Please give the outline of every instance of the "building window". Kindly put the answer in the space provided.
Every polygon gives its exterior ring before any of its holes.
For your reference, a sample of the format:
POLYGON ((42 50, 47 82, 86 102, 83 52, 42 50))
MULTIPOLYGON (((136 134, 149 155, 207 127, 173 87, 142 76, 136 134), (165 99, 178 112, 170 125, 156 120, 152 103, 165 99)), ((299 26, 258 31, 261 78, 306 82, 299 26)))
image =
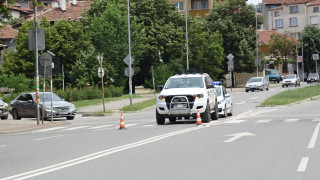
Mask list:
POLYGON ((290 6, 290 14, 295 13, 299 13, 298 5, 294 5, 296 6, 290 6))
POLYGON ((313 12, 315 13, 319 12, 319 7, 313 7, 313 12))
POLYGON ((310 24, 319 24, 319 21, 318 16, 311 16, 310 19, 310 24))
POLYGON ((274 17, 276 17, 280 16, 280 15, 279 11, 274 11, 274 17))
POLYGON ((282 28, 283 26, 283 19, 279 19, 275 20, 276 29, 277 28, 282 28))
POLYGON ((290 33, 290 36, 295 38, 298 39, 299 37, 299 33, 290 33))
POLYGON ((298 25, 298 21, 297 17, 294 17, 289 19, 290 21, 290 26, 297 26, 298 25))
POLYGON ((178 11, 184 11, 184 2, 176 2, 175 5, 178 9, 178 11))
POLYGON ((191 9, 209 9, 209 5, 208 0, 203 0, 201 1, 193 1, 193 8, 191 9))

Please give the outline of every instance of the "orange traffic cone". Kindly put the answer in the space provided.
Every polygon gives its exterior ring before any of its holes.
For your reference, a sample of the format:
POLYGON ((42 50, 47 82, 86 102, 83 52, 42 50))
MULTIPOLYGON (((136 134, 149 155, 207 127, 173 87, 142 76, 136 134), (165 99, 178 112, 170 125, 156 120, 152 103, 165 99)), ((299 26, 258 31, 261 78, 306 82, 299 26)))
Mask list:
POLYGON ((200 115, 199 110, 197 110, 197 114, 196 125, 201 125, 202 123, 202 121, 200 115))
POLYGON ((123 114, 121 112, 120 124, 120 128, 118 129, 125 129, 124 119, 123 118, 123 114))

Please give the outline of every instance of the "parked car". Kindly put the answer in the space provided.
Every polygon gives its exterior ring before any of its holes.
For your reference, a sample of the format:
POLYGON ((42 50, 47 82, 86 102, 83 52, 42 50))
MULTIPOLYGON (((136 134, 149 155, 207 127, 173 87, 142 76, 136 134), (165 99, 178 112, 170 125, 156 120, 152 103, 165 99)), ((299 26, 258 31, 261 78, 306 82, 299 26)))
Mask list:
POLYGON ((261 91, 265 90, 269 90, 269 83, 266 79, 265 77, 253 77, 249 79, 246 84, 245 89, 246 92, 250 91, 254 92, 254 90, 261 90, 261 91))
MULTIPOLYGON (((43 93, 39 93, 40 100, 39 104, 40 108, 40 116, 42 119, 42 111, 44 107, 44 118, 46 119, 51 118, 51 111, 53 117, 65 117, 69 120, 73 120, 76 115, 76 110, 75 106, 71 103, 67 102, 62 99, 57 95, 53 93, 48 92, 44 92, 44 105, 43 102, 43 93), (51 103, 52 101, 52 105, 51 107, 51 103)), ((13 118, 13 119, 30 118, 35 118, 37 117, 36 100, 36 95, 35 91, 30 93, 24 93, 20 94, 17 98, 10 102, 10 104, 9 111, 13 118)))
POLYGON ((7 119, 8 119, 8 104, 6 103, 1 99, 0 100, 0 116, 2 120, 7 119))
POLYGON ((299 76, 298 76, 295 74, 290 74, 288 75, 287 75, 283 77, 282 85, 283 89, 286 85, 286 87, 291 86, 300 86, 300 80, 299 76))
POLYGON ((269 81, 274 81, 274 83, 277 82, 278 84, 281 80, 281 77, 279 73, 276 69, 266 69, 265 72, 266 76, 270 77, 269 78, 269 81))
POLYGON ((315 82, 319 83, 319 74, 317 73, 309 73, 307 80, 307 83, 315 82))
POLYGON ((219 115, 223 117, 231 116, 233 115, 233 111, 232 100, 230 94, 228 94, 225 87, 223 86, 221 81, 215 81, 214 83, 217 95, 217 99, 218 105, 219 115))

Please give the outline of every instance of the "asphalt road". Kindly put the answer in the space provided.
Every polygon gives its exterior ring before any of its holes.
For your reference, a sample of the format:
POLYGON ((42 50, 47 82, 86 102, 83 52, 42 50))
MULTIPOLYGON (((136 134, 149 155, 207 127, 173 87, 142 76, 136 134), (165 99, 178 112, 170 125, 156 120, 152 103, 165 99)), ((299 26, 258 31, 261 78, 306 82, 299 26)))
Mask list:
POLYGON ((28 132, 0 135, 0 179, 79 179, 138 179, 179 179, 264 180, 276 179, 293 180, 316 180, 320 179, 319 171, 320 167, 320 147, 317 139, 319 131, 320 111, 317 111, 320 99, 295 105, 277 107, 257 108, 259 104, 272 95, 288 88, 276 87, 264 92, 239 92, 231 94, 234 104, 234 116, 217 120, 199 126, 195 125, 195 120, 183 120, 171 125, 167 120, 165 125, 158 126, 155 121, 155 106, 138 113, 124 114, 124 118, 126 129, 119 130, 119 123, 120 117, 77 117, 71 124, 28 132))

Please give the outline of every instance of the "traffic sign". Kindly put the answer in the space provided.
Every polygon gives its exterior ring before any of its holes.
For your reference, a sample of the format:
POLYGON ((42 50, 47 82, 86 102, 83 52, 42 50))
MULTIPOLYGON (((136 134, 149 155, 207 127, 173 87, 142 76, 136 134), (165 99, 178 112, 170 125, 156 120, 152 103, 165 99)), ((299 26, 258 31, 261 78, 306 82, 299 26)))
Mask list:
POLYGON ((319 54, 313 54, 313 60, 319 60, 319 54))
POLYGON ((261 59, 259 58, 257 59, 255 59, 255 66, 261 65, 261 59))
POLYGON ((298 63, 301 63, 302 61, 302 56, 298 56, 297 59, 298 63))
POLYGON ((231 53, 226 57, 230 60, 232 60, 234 57, 231 53))
POLYGON ((101 67, 99 67, 98 70, 98 75, 100 78, 104 77, 104 69, 101 67))
MULTIPOLYGON (((130 58, 129 53, 123 61, 129 66, 130 62, 130 58)), ((134 60, 131 56, 131 65, 134 61, 134 60)))
MULTIPOLYGON (((128 78, 129 76, 129 67, 127 67, 124 72, 124 73, 128 78)), ((131 75, 132 77, 134 73, 134 69, 132 68, 131 68, 131 75)))
POLYGON ((100 66, 102 64, 103 60, 103 56, 97 56, 97 58, 99 62, 100 66))
POLYGON ((39 62, 41 66, 47 66, 45 67, 51 66, 52 61, 52 57, 49 53, 45 52, 46 53, 43 53, 40 55, 39 62))

